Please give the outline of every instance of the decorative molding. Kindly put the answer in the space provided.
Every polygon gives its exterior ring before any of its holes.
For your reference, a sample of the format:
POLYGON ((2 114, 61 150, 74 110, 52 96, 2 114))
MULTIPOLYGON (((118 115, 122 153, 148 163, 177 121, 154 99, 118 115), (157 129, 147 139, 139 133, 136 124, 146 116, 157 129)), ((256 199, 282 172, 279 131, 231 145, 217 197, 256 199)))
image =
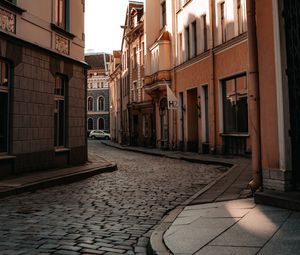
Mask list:
POLYGON ((56 34, 55 37, 55 50, 56 50, 61 53, 67 55, 69 55, 70 51, 70 44, 69 40, 61 36, 56 34))
POLYGON ((16 32, 16 15, 12 13, 7 11, 4 9, 0 8, 0 28, 5 31, 10 32, 15 34, 16 32))

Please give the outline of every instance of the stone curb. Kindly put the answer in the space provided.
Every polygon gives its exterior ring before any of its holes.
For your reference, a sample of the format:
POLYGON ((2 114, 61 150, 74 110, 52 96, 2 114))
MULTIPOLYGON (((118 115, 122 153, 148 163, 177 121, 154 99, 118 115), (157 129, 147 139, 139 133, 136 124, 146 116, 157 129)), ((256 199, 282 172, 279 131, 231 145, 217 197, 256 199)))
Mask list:
POLYGON ((75 173, 63 174, 59 176, 55 176, 48 178, 29 183, 24 184, 17 187, 10 187, 4 190, 0 190, 0 198, 4 198, 9 196, 16 195, 22 193, 35 191, 39 189, 43 189, 55 186, 72 183, 78 181, 103 173, 113 172, 118 169, 116 164, 108 164, 105 166, 97 167, 96 165, 88 169, 81 171, 75 173))
POLYGON ((200 159, 189 156, 184 156, 168 155, 162 151, 163 152, 152 152, 130 147, 131 146, 124 146, 117 144, 113 144, 110 142, 101 141, 102 144, 110 147, 117 148, 117 149, 146 154, 154 156, 164 157, 172 159, 177 159, 187 161, 192 163, 196 163, 210 165, 219 165, 227 167, 232 167, 235 165, 234 164, 224 160, 218 160, 200 159))

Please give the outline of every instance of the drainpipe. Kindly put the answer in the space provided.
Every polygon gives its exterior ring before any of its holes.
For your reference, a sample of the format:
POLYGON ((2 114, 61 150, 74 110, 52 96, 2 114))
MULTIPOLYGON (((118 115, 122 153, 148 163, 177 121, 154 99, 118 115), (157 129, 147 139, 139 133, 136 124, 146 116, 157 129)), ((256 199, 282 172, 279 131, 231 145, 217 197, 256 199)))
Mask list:
POLYGON ((212 102, 212 110, 212 114, 209 115, 209 118, 212 118, 211 123, 212 128, 211 128, 213 135, 209 136, 213 139, 209 141, 210 145, 210 152, 215 154, 216 152, 216 141, 217 137, 216 128, 216 101, 215 97, 216 92, 215 83, 215 62, 214 49, 215 41, 215 20, 214 20, 216 16, 215 11, 215 0, 210 0, 210 8, 211 12, 210 19, 210 35, 211 37, 210 50, 211 78, 210 91, 210 95, 209 97, 212 102))
POLYGON ((258 64, 258 55, 257 42, 256 25, 255 0, 247 0, 247 19, 248 33, 249 69, 248 77, 249 81, 249 86, 248 90, 249 98, 249 113, 250 125, 249 125, 252 148, 252 180, 249 184, 249 186, 253 192, 257 190, 262 184, 261 159, 261 150, 260 127, 260 110, 259 87, 258 64))

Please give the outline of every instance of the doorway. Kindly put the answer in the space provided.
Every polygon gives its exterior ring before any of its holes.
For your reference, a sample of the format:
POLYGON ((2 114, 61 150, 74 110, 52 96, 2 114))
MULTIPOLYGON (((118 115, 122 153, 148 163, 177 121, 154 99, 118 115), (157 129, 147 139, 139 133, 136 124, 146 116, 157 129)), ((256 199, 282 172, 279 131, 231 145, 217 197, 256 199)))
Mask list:
POLYGON ((198 114, 199 116, 198 109, 200 107, 198 103, 197 88, 195 88, 187 91, 187 122, 188 126, 187 131, 188 138, 187 139, 187 150, 190 151, 194 152, 198 152, 198 143, 199 139, 198 128, 198 114))
POLYGON ((300 189, 300 121, 300 53, 300 28, 299 24, 300 2, 299 0, 283 0, 284 15, 285 31, 286 45, 289 47, 286 47, 287 67, 288 85, 289 95, 290 117, 290 123, 291 127, 290 132, 292 148, 292 164, 293 172, 294 188, 300 189))

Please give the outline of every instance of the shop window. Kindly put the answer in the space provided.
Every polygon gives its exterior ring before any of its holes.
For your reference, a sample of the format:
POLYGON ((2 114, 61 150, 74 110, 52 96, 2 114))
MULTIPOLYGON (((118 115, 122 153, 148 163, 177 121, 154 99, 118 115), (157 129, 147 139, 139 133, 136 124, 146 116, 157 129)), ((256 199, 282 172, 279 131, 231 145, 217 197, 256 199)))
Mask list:
POLYGON ((61 76, 62 75, 57 75, 55 80, 54 99, 55 106, 54 111, 54 146, 57 147, 65 147, 66 145, 66 95, 67 83, 65 77, 61 76))
POLYGON ((248 100, 247 85, 247 80, 245 75, 222 81, 223 108, 224 132, 224 134, 248 133, 248 105, 247 98, 248 100))
POLYGON ((8 63, 1 59, 0 60, 0 154, 3 153, 7 153, 8 151, 8 147, 9 117, 9 81, 9 67, 8 63))

